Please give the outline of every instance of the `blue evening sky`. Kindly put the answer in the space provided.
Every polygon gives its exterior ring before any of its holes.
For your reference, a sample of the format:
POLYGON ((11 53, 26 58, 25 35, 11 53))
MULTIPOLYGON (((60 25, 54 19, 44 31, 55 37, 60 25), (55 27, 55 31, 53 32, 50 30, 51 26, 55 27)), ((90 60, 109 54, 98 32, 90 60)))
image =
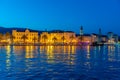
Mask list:
POLYGON ((77 33, 79 33, 79 29, 81 25, 84 27, 84 32, 87 33, 94 33, 92 32, 98 33, 98 29, 101 28, 103 33, 108 33, 106 32, 111 31, 120 35, 120 0, 0 0, 0 26, 7 27, 19 27, 35 29, 40 30, 46 30, 44 29, 51 30, 56 29, 67 30, 71 30, 77 33))

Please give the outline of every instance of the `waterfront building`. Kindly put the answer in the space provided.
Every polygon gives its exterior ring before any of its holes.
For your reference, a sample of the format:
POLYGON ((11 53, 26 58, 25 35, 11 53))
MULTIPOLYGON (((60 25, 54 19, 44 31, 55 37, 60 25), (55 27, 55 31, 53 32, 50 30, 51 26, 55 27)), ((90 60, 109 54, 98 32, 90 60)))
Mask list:
POLYGON ((92 33, 91 36, 91 43, 97 42, 98 40, 98 35, 94 33, 92 33))
POLYGON ((24 30, 12 30, 12 36, 11 33, 7 32, 6 34, 2 34, 1 32, 0 37, 0 43, 3 44, 7 44, 16 43, 14 44, 21 43, 33 43, 31 44, 35 43, 48 44, 59 44, 57 45, 62 44, 77 44, 77 45, 85 43, 86 44, 101 43, 111 44, 118 43, 119 40, 117 39, 119 38, 118 35, 111 33, 113 32, 108 32, 108 34, 106 35, 102 35, 101 29, 100 28, 98 34, 93 33, 91 34, 87 34, 83 33, 83 29, 82 25, 79 31, 80 31, 80 34, 75 34, 74 32, 70 31, 55 30, 51 31, 43 31, 42 33, 40 32, 39 31, 40 35, 39 35, 37 31, 29 30, 28 29, 24 30))
POLYGON ((10 34, 9 32, 8 32, 4 34, 0 33, 0 43, 4 44, 8 44, 9 43, 10 44, 11 43, 10 34))
POLYGON ((117 43, 118 43, 118 35, 116 34, 114 34, 113 39, 114 37, 114 42, 117 43))
POLYGON ((80 30, 80 34, 76 34, 77 38, 77 41, 80 46, 81 44, 83 45, 86 44, 84 45, 91 43, 91 35, 89 34, 84 34, 83 31, 83 27, 81 25, 80 30))
POLYGON ((83 42, 85 42, 90 43, 91 41, 91 35, 89 34, 84 34, 83 38, 83 42))
POLYGON ((114 44, 115 42, 114 36, 113 32, 108 32, 107 35, 108 39, 107 43, 110 44, 114 44))
POLYGON ((12 30, 13 42, 16 43, 38 43, 38 32, 33 32, 27 29, 24 31, 22 31, 12 30))
POLYGON ((79 35, 75 35, 77 36, 77 40, 78 42, 89 43, 91 42, 91 35, 89 34, 85 34, 81 36, 79 35))
POLYGON ((76 43, 77 42, 76 37, 74 32, 70 31, 65 31, 55 30, 53 31, 47 32, 43 32, 40 36, 40 43, 45 44, 65 44, 76 43))
POLYGON ((105 42, 103 43, 107 42, 107 36, 105 35, 101 35, 101 42, 105 42))

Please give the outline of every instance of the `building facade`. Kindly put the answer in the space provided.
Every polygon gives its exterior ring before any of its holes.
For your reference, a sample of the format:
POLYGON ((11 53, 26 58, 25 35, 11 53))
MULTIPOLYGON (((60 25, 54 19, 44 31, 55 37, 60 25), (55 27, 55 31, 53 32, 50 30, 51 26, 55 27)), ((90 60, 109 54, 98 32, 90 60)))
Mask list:
POLYGON ((118 43, 118 35, 117 35, 112 32, 108 32, 107 36, 108 38, 108 39, 107 43, 110 44, 118 43))
POLYGON ((26 29, 25 31, 21 31, 13 30, 12 33, 13 39, 13 43, 38 43, 38 32, 31 32, 30 30, 26 29))
POLYGON ((76 43, 77 42, 76 37, 74 32, 68 31, 53 31, 51 32, 43 32, 40 36, 40 43, 54 44, 65 44, 76 43))

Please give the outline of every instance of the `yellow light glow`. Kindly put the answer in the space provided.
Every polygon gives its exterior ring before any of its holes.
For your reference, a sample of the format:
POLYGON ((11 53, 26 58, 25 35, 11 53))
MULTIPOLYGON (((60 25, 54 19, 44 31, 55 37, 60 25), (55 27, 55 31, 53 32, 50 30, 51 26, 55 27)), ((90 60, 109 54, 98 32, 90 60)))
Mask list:
POLYGON ((34 58, 33 47, 34 46, 26 46, 26 52, 25 57, 28 58, 34 58))
POLYGON ((10 54, 11 50, 10 46, 6 46, 6 52, 7 50, 6 55, 6 68, 9 69, 11 65, 10 56, 12 55, 10 54))
POLYGON ((75 54, 76 50, 76 46, 72 46, 72 54, 75 54))
POLYGON ((87 57, 89 60, 90 56, 90 46, 87 46, 87 57))
POLYGON ((53 51, 54 47, 52 46, 47 46, 47 55, 48 63, 53 63, 54 61, 54 55, 53 51))
POLYGON ((87 46, 87 53, 90 53, 90 46, 87 46))

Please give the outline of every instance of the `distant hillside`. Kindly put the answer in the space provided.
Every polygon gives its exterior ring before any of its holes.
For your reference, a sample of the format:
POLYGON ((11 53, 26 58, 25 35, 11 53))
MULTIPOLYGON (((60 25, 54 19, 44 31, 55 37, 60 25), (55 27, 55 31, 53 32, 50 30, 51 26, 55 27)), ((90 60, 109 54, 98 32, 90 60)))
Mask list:
MULTIPOLYGON (((5 34, 7 32, 12 33, 12 30, 25 31, 27 29, 25 28, 10 28, 0 27, 0 33, 1 33, 5 34)), ((34 31, 39 33, 39 34, 43 32, 44 31, 34 30, 27 28, 28 29, 31 31, 34 31)))
MULTIPOLYGON (((15 28, 10 28, 0 27, 0 33, 6 34, 5 33, 7 32, 12 33, 12 30, 15 30, 23 32, 27 29, 29 29, 29 30, 34 32, 34 31, 39 33, 39 34, 45 31, 35 30, 27 28, 17 28, 13 27, 15 28)), ((57 30, 53 30, 49 31, 46 32, 52 33, 51 32, 55 33, 56 32, 71 32, 73 31, 69 31, 57 30)))

